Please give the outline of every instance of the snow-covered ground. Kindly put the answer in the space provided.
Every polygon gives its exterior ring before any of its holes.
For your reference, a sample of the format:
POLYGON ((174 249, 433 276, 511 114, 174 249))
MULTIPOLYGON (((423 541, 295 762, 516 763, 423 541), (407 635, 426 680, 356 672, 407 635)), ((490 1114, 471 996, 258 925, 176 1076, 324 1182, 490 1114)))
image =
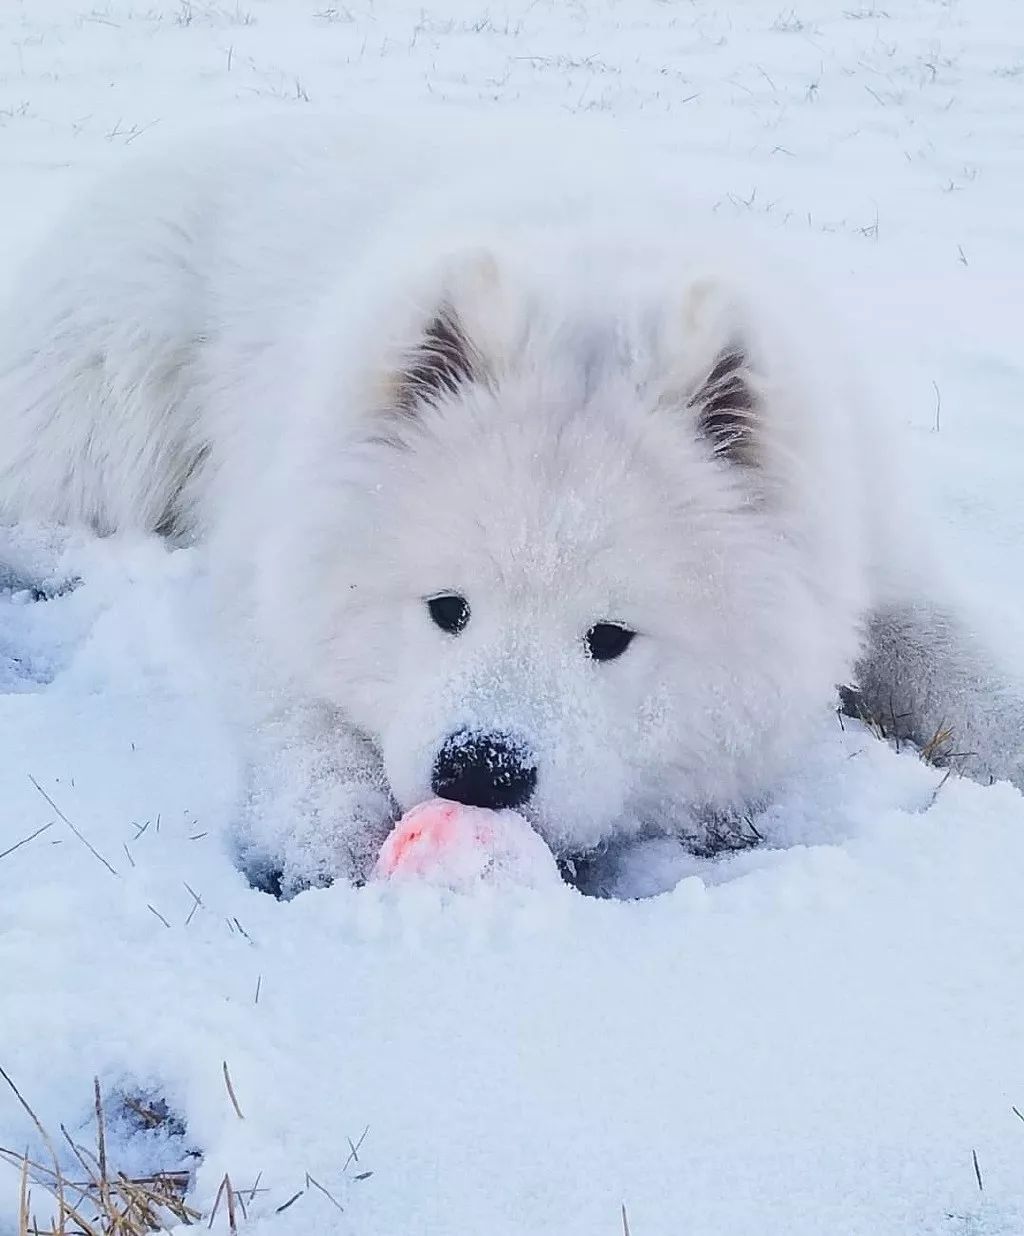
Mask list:
MULTIPOLYGON (((1012 788, 951 781, 853 726, 828 725, 762 828, 771 845, 703 864, 664 850, 648 855, 632 886, 677 887, 647 901, 596 901, 566 889, 488 889, 449 898, 429 889, 331 888, 281 903, 246 886, 222 838, 238 788, 234 736, 220 717, 196 618, 202 556, 140 541, 70 542, 8 529, 0 543, 0 1062, 48 1125, 87 1132, 95 1073, 107 1091, 162 1094, 188 1128, 177 1141, 119 1131, 112 1150, 127 1167, 176 1164, 186 1148, 202 1150, 195 1197, 207 1209, 226 1170, 238 1186, 261 1180, 249 1221, 270 1233, 349 1232, 367 1236, 585 1236, 621 1232, 624 1202, 633 1236, 966 1236, 1022 1233, 1024 1225, 1024 1037, 1024 800, 1012 788), (38 604, 24 585, 73 577, 79 588, 38 604), (226 1062, 243 1119, 223 1082, 226 1062)), ((781 227, 872 340, 871 374, 939 492, 943 536, 1019 668, 1024 668, 1024 362, 1024 14, 1017 0, 561 0, 502 6, 481 0, 228 1, 4 0, 0 6, 0 263, 4 271, 101 163, 170 129, 246 113, 331 108, 520 114, 533 120, 615 118, 687 163, 707 208, 781 227)), ((0 1145, 38 1144, 15 1098, 0 1088, 0 1145)), ((0 1233, 15 1230, 18 1175, 1 1164, 0 1233)))

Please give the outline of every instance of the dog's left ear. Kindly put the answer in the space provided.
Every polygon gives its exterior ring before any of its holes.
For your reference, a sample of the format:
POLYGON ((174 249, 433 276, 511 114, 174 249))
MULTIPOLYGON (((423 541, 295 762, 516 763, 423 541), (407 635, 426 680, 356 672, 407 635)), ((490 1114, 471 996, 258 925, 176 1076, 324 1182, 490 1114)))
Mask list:
POLYGON ((688 401, 688 407, 694 411, 698 431, 711 446, 715 455, 744 466, 755 466, 757 462, 757 430, 759 418, 759 403, 748 352, 740 342, 734 342, 721 350, 710 369, 688 401))
POLYGON ((445 299, 427 323, 420 338, 405 354, 397 376, 396 402, 402 411, 412 413, 419 405, 435 403, 444 396, 454 394, 465 384, 481 378, 483 374, 483 361, 468 336, 462 321, 453 305, 445 299))
POLYGON ((401 350, 395 376, 395 402, 398 409, 408 414, 456 393, 469 383, 486 381, 491 369, 485 357, 493 352, 492 328, 498 302, 498 274, 496 262, 489 253, 471 250, 452 255, 444 262, 433 283, 433 304, 424 314, 414 332, 412 342, 401 350))
POLYGON ((745 330, 744 316, 736 297, 716 280, 697 280, 690 287, 685 301, 683 326, 689 376, 686 385, 686 405, 695 417, 696 429, 717 457, 742 466, 755 466, 758 461, 757 440, 761 409, 757 380, 749 347, 743 342, 745 330))

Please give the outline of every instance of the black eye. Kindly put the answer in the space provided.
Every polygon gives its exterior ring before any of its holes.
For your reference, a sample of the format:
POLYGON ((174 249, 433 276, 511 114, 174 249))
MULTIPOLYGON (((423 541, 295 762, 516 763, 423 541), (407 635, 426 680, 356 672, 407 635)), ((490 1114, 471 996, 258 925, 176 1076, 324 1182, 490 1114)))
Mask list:
POLYGON ((470 608, 465 598, 454 594, 446 594, 427 599, 427 604, 432 620, 441 630, 454 635, 458 634, 467 626, 470 616, 470 608))
POLYGON ((597 623, 586 633, 585 642, 588 655, 596 661, 607 661, 616 659, 624 653, 634 638, 635 632, 619 624, 613 623, 597 623))

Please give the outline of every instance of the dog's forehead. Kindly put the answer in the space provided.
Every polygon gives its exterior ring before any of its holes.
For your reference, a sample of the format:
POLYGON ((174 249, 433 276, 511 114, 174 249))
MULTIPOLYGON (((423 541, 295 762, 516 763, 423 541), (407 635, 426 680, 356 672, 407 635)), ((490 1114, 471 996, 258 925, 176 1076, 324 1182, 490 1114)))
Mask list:
POLYGON ((404 460, 412 487, 402 502, 416 508, 417 548, 425 566, 446 563, 454 574, 488 575, 502 589, 607 595, 619 593, 635 584, 654 543, 671 534, 672 516, 664 494, 666 480, 629 426, 630 416, 617 419, 592 403, 547 400, 543 407, 503 401, 498 391, 492 406, 477 408, 472 430, 462 421, 442 426, 404 460))

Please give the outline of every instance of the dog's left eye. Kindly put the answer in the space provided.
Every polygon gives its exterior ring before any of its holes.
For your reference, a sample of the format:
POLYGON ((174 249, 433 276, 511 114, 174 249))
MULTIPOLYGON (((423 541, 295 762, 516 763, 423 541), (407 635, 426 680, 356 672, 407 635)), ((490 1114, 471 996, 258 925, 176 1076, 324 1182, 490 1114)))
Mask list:
POLYGON ((470 616, 470 607, 465 598, 455 594, 444 594, 427 599, 428 610, 433 621, 440 629, 450 634, 457 635, 467 626, 470 616))
POLYGON ((618 623, 597 623, 586 633, 585 642, 588 655, 596 661, 610 661, 619 657, 627 650, 636 633, 618 623))

